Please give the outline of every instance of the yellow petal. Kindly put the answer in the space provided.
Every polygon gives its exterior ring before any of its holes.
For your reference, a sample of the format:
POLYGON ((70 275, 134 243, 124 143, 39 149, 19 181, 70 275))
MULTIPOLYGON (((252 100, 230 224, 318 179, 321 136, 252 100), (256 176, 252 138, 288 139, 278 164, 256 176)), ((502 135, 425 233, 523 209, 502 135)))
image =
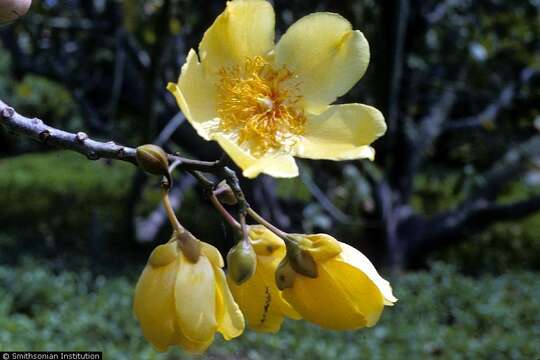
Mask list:
POLYGON ((149 263, 154 267, 158 267, 167 265, 174 261, 178 258, 179 254, 178 244, 176 240, 168 243, 157 246, 152 252, 149 258, 149 263))
POLYGON ((291 234, 292 237, 296 238, 299 242, 299 247, 303 250, 308 252, 312 256, 314 260, 318 262, 326 260, 334 257, 338 255, 342 250, 340 244, 340 242, 333 237, 329 235, 325 234, 312 234, 308 235, 302 234, 291 234))
POLYGON ((212 338, 217 328, 217 323, 215 315, 215 278, 211 263, 206 256, 201 256, 197 262, 193 263, 189 261, 182 254, 182 263, 178 272, 174 289, 176 314, 179 327, 186 338, 191 341, 200 342, 205 342, 212 338))
POLYGON ((272 49, 274 45, 274 34, 275 18, 273 8, 269 2, 261 0, 235 0, 227 3, 225 10, 205 33, 199 47, 199 52, 203 66, 210 71, 215 71, 222 67, 232 66, 243 62, 246 57, 262 56, 272 49))
POLYGON ((362 314, 366 321, 366 326, 370 327, 376 324, 379 319, 384 307, 384 297, 376 285, 365 273, 350 265, 336 261, 329 261, 327 271, 332 274, 337 285, 341 289, 344 296, 348 297, 350 302, 358 313, 362 314))
POLYGON ((308 111, 319 112, 326 106, 351 89, 366 71, 370 56, 369 45, 363 34, 359 30, 353 31, 350 23, 338 14, 328 13, 315 13, 306 16, 294 23, 281 38, 275 49, 275 60, 278 66, 286 66, 298 77, 301 93, 305 100, 308 111))
POLYGON ((277 332, 280 328, 285 316, 298 320, 300 316, 283 298, 275 283, 275 272, 278 265, 285 255, 285 245, 282 239, 277 236, 261 225, 254 225, 249 227, 249 238, 257 255, 257 265, 255 273, 249 280, 239 286, 229 278, 228 279, 231 291, 245 316, 249 327, 253 330, 267 332, 277 332))
POLYGON ((167 88, 175 97, 179 106, 186 118, 195 129, 200 136, 209 141, 209 135, 208 122, 217 116, 216 109, 216 90, 215 81, 204 70, 202 66, 198 61, 195 51, 191 49, 182 68, 178 84, 168 83, 167 88))
POLYGON ((279 315, 280 316, 284 315, 292 319, 297 320, 301 318, 300 314, 284 299, 275 282, 275 273, 279 264, 285 255, 285 249, 281 248, 272 255, 266 256, 258 256, 258 260, 257 264, 258 273, 263 281, 269 289, 273 300, 271 312, 279 315), (275 309, 272 307, 275 306, 275 309))
POLYGON ((380 276, 373 265, 366 256, 356 249, 345 243, 340 243, 343 250, 341 254, 339 255, 338 260, 353 266, 361 271, 375 284, 382 294, 384 298, 385 305, 392 306, 398 299, 393 295, 390 283, 380 276))
POLYGON ((249 178, 253 178, 257 176, 261 173, 265 173, 274 177, 293 177, 298 175, 298 168, 293 157, 289 155, 271 155, 261 158, 257 158, 250 154, 249 152, 234 141, 222 134, 216 133, 213 137, 230 157, 243 171, 243 175, 249 178))
POLYGON ((241 308, 250 329, 258 331, 275 333, 280 329, 284 316, 279 305, 280 295, 276 288, 268 286, 263 279, 258 268, 255 273, 248 281, 238 285, 228 277, 228 282, 232 293, 241 308))
POLYGON ((213 341, 213 337, 205 341, 193 341, 188 339, 179 332, 178 333, 176 339, 176 343, 185 351, 194 354, 201 354, 205 352, 213 341))
POLYGON ((331 105, 326 111, 318 115, 309 115, 303 138, 297 144, 295 150, 296 156, 313 159, 346 160, 365 158, 374 159, 374 150, 368 145, 386 132, 386 125, 382 114, 375 108, 360 104, 331 105))
POLYGON ((283 257, 285 253, 285 244, 283 240, 272 232, 262 225, 253 225, 248 228, 249 233, 248 236, 255 252, 259 256, 270 256, 278 261, 280 261, 283 257))
POLYGON ((154 267, 150 264, 146 266, 137 283, 134 295, 133 311, 141 326, 144 337, 159 351, 166 351, 169 345, 176 343, 175 338, 175 330, 176 326, 175 321, 174 289, 179 261, 175 260, 167 265, 154 267))
MULTIPOLYGON (((302 318, 325 328, 335 330, 351 330, 367 326, 367 321, 363 313, 358 310, 356 304, 348 293, 337 279, 343 276, 343 281, 350 282, 356 281, 358 277, 351 279, 348 265, 331 260, 319 265, 319 272, 317 278, 310 278, 300 275, 296 277, 293 287, 281 291, 284 297, 302 317, 302 318)), ((375 296, 379 297, 382 309, 382 297, 376 287, 372 286, 375 291, 375 296)), ((357 301, 364 301, 364 299, 357 299, 357 301)))
POLYGON ((249 178, 253 178, 260 174, 261 172, 277 178, 289 178, 298 176, 298 168, 294 158, 290 155, 280 155, 274 156, 270 155, 260 159, 244 170, 243 175, 249 178))
POLYGON ((214 272, 216 280, 216 316, 218 320, 218 330, 223 336, 225 340, 229 340, 238 336, 243 332, 245 326, 244 319, 239 307, 235 301, 227 284, 224 272, 220 269, 214 266, 214 272))
POLYGON ((224 262, 219 250, 210 244, 201 241, 201 250, 204 255, 209 259, 212 265, 216 267, 221 268, 224 266, 224 262))

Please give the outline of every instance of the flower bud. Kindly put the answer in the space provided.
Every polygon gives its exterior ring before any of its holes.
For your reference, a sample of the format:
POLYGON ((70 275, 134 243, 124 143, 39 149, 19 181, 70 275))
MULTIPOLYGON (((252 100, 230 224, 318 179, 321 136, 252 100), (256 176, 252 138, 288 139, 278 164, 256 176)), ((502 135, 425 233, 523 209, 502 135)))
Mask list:
POLYGON ((31 5, 31 0, 0 0, 0 22, 7 22, 16 20, 20 17, 26 14, 29 9, 31 5))
POLYGON ((167 155, 162 148, 156 145, 150 144, 139 146, 136 150, 136 155, 137 161, 140 167, 145 171, 151 174, 158 175, 166 176, 169 181, 169 186, 171 183, 170 174, 168 168, 169 164, 167 155))
POLYGON ((277 268, 275 274, 275 281, 278 289, 282 290, 293 287, 296 276, 296 273, 291 266, 288 258, 286 256, 280 263, 277 268))
POLYGON ((219 183, 215 192, 216 196, 221 203, 228 205, 236 205, 237 203, 237 199, 233 191, 229 185, 227 184, 225 180, 224 180, 219 183))
POLYGON ((242 284, 252 277, 256 269, 257 260, 256 255, 251 245, 245 241, 239 241, 235 246, 231 248, 227 256, 228 271, 231 279, 238 285, 242 284))

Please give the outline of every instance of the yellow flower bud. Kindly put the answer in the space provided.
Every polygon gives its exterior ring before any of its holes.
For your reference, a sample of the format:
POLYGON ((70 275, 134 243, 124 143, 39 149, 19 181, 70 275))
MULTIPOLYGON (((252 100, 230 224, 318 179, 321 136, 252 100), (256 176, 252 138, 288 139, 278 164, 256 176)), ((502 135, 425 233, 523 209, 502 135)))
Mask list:
POLYGON ((228 275, 238 286, 251 278, 255 272, 256 268, 256 256, 252 246, 244 241, 239 241, 235 246, 231 248, 227 256, 228 275))
MULTIPOLYGON (((325 328, 336 330, 348 330, 374 326, 378 320, 385 305, 391 306, 397 299, 393 296, 390 284, 379 275, 374 267, 366 257, 356 249, 325 234, 305 235, 291 233, 290 237, 294 244, 292 255, 287 255, 292 269, 297 273, 292 285, 279 283, 284 299, 305 319, 325 328), (291 259, 299 259, 295 252, 309 254, 315 263, 318 271, 317 278, 308 276, 297 270, 298 264, 294 266, 291 259)), ((287 264, 284 264, 277 274, 286 274, 287 264)))
POLYGON ((203 353, 212 342, 216 332, 220 332, 226 340, 239 336, 244 330, 244 319, 228 288, 225 276, 222 270, 223 260, 217 249, 206 243, 200 242, 201 254, 197 261, 193 262, 186 257, 177 237, 173 236, 167 244, 160 245, 154 249, 135 289, 133 311, 140 324, 144 337, 159 351, 166 351, 170 345, 178 345, 188 352, 203 353))

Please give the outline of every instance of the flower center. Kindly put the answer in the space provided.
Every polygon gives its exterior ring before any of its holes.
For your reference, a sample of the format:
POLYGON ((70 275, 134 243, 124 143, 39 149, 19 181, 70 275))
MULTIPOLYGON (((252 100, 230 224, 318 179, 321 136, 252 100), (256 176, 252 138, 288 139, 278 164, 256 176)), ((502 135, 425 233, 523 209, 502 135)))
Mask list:
POLYGON ((258 57, 246 58, 243 65, 220 69, 217 84, 217 112, 220 119, 219 126, 220 130, 237 134, 239 143, 247 145, 255 156, 260 156, 269 151, 285 148, 292 146, 298 136, 303 134, 306 118, 299 104, 301 97, 298 93, 298 84, 291 83, 294 75, 286 68, 274 69, 265 59, 258 57))

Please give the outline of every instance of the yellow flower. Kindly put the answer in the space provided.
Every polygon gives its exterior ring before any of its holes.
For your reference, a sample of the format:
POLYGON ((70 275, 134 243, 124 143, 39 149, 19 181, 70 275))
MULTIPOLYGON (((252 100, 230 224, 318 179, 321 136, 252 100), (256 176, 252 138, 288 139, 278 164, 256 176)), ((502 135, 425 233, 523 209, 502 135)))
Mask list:
POLYGON ((350 246, 337 240, 327 234, 316 234, 314 235, 292 235, 298 242, 298 247, 303 251, 311 255, 317 266, 317 278, 311 278, 295 272, 290 286, 282 291, 283 296, 304 319, 312 322, 322 327, 334 330, 351 330, 375 325, 379 318, 385 305, 391 306, 398 300, 393 296, 390 284, 379 275, 373 265, 362 253, 350 246))
POLYGON ((268 332, 276 332, 280 329, 284 316, 297 319, 300 317, 282 297, 280 292, 275 283, 275 270, 281 260, 285 254, 285 244, 282 240, 264 227, 260 225, 249 226, 249 238, 256 254, 257 259, 256 270, 252 277, 241 285, 237 285, 230 277, 227 277, 232 294, 239 305, 247 321, 249 327, 254 330, 268 332))
POLYGON ((215 332, 219 331, 226 340, 239 336, 244 330, 244 319, 228 288, 223 270, 223 260, 217 249, 201 241, 201 255, 196 263, 190 262, 182 252, 177 241, 174 237, 171 241, 155 248, 136 286, 133 306, 134 314, 140 323, 145 338, 159 351, 166 351, 170 345, 178 345, 188 352, 199 353, 204 352, 213 341, 215 332))
POLYGON ((188 55, 177 84, 169 84, 167 89, 174 94, 183 113, 202 138, 217 141, 243 171, 244 176, 253 178, 262 172, 277 177, 293 177, 298 175, 298 169, 293 156, 315 159, 346 160, 362 158, 374 159, 374 150, 369 145, 387 130, 382 114, 375 108, 358 103, 331 105, 338 97, 348 92, 363 75, 369 62, 369 46, 362 32, 353 29, 347 20, 335 13, 316 13, 303 17, 290 27, 274 46, 275 15, 271 4, 263 0, 234 0, 227 3, 226 9, 206 32, 199 46, 198 54, 192 49, 188 55))

